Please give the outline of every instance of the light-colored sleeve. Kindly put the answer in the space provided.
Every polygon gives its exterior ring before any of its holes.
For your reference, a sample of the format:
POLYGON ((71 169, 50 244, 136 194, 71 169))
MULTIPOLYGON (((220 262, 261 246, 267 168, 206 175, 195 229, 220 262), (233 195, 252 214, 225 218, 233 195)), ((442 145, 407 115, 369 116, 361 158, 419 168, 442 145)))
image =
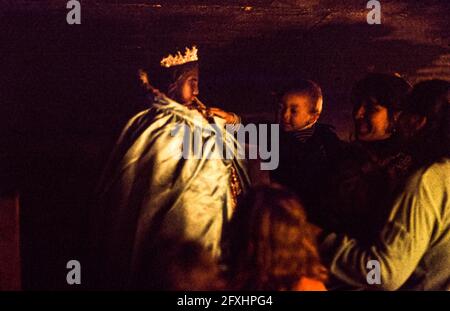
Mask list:
POLYGON ((322 243, 321 248, 325 257, 332 258, 329 264, 331 273, 344 282, 353 286, 371 289, 395 290, 401 287, 413 273, 430 244, 434 230, 439 220, 439 209, 442 204, 444 190, 440 182, 439 176, 435 176, 432 171, 415 175, 408 183, 403 193, 399 196, 394 205, 388 221, 378 239, 369 247, 361 246, 358 241, 347 236, 339 236, 335 234, 328 235, 322 243), (367 275, 370 270, 367 266, 370 260, 376 260, 380 263, 381 284, 368 284, 367 275))

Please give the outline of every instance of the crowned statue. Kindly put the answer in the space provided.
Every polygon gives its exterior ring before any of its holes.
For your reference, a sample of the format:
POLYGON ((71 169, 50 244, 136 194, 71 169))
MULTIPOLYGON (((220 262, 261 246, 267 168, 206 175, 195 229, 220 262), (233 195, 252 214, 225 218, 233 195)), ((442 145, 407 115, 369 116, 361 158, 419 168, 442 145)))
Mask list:
POLYGON ((103 288, 110 289, 123 289, 132 288, 144 264, 143 260, 148 252, 158 252, 152 246, 162 238, 196 241, 217 258, 220 257, 224 228, 232 215, 238 197, 250 186, 245 161, 235 156, 230 158, 221 156, 215 144, 219 136, 226 137, 225 142, 231 145, 229 150, 236 150, 235 145, 239 143, 225 129, 226 124, 239 124, 239 116, 216 108, 209 108, 198 99, 199 91, 198 86, 199 80, 198 51, 196 46, 161 59, 161 73, 167 80, 159 90, 151 85, 145 72, 141 71, 140 76, 143 85, 149 92, 150 108, 140 112, 130 119, 121 133, 98 188, 98 203, 96 207, 95 250, 97 256, 98 277, 103 288), (184 150, 183 157, 178 156, 186 136, 197 129, 206 129, 202 134, 202 157, 194 156, 194 151, 184 150))

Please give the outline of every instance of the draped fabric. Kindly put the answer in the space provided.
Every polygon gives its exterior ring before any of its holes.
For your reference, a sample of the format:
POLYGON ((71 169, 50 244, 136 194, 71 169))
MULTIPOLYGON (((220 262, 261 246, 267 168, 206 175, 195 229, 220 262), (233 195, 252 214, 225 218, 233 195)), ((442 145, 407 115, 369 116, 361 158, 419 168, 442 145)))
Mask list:
POLYGON ((102 267, 101 282, 109 288, 127 288, 139 272, 139 267, 143 265, 141 258, 150 250, 153 243, 162 237, 197 241, 215 256, 219 256, 223 231, 223 227, 231 217, 234 206, 230 183, 231 172, 233 168, 244 191, 250 185, 244 161, 236 158, 237 150, 231 148, 237 145, 236 139, 224 130, 224 123, 222 119, 214 118, 215 124, 211 124, 196 110, 192 110, 165 97, 155 98, 152 108, 135 115, 128 123, 122 133, 100 184, 99 193, 98 213, 94 222, 96 229, 96 240, 95 251, 99 253, 97 267, 102 267), (186 148, 182 143, 196 131, 200 131, 202 152, 200 156, 194 148, 186 148), (224 159, 221 155, 222 150, 218 144, 218 137, 222 137, 226 147, 230 147, 233 154, 230 159, 224 159))

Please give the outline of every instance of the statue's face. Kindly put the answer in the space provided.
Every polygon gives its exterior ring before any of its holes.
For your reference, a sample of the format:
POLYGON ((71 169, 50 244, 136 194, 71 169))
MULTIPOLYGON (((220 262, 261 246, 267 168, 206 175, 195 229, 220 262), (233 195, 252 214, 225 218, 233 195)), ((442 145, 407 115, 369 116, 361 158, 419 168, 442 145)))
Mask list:
POLYGON ((176 98, 181 104, 186 105, 191 104, 195 97, 199 96, 199 87, 198 89, 199 77, 198 72, 193 72, 188 74, 185 78, 179 85, 177 89, 177 94, 176 98))

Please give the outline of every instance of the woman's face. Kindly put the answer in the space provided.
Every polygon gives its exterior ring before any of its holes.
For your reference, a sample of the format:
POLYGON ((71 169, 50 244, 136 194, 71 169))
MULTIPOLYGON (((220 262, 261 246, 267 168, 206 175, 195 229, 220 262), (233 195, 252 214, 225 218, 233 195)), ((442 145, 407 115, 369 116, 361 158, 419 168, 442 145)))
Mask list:
POLYGON ((386 139, 390 137, 392 133, 391 128, 392 128, 388 110, 387 108, 375 102, 363 101, 361 103, 355 106, 353 113, 355 128, 355 132, 357 140, 364 141, 377 141, 386 139))

